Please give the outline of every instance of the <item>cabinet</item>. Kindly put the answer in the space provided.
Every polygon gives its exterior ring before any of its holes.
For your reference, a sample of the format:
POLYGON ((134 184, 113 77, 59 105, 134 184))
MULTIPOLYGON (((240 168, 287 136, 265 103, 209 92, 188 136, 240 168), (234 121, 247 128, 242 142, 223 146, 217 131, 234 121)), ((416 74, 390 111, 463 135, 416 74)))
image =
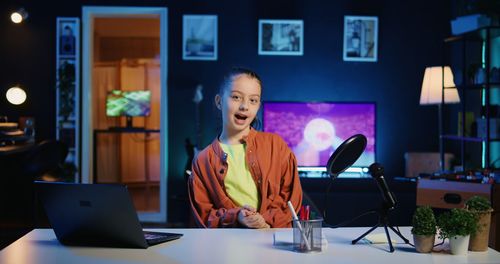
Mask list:
POLYGON ((482 168, 488 169, 496 167, 494 163, 498 161, 500 151, 498 129, 500 114, 498 110, 500 81, 499 73, 500 63, 500 26, 489 26, 459 35, 444 39, 444 65, 450 65, 455 76, 456 87, 442 87, 442 99, 446 89, 458 89, 461 103, 457 106, 448 106, 444 108, 444 99, 439 109, 441 118, 439 125, 443 128, 440 132, 440 155, 441 165, 445 160, 444 153, 451 150, 459 154, 460 164, 464 170, 482 168), (445 131, 453 131, 452 126, 457 126, 456 133, 452 132, 448 133, 445 131))
MULTIPOLYGON (((134 181, 144 181, 149 188, 150 182, 159 182, 159 171, 152 163, 158 164, 158 151, 154 149, 150 150, 150 142, 152 133, 158 135, 157 139, 159 138, 160 130, 154 129, 133 129, 122 128, 118 129, 98 129, 94 130, 93 139, 94 137, 93 146, 93 183, 109 183, 110 179, 103 177, 98 177, 99 160, 98 155, 100 143, 100 135, 114 135, 118 136, 126 134, 133 135, 143 135, 145 139, 134 138, 138 145, 142 145, 143 150, 140 152, 133 153, 138 158, 143 155, 143 163, 138 167, 142 168, 143 173, 132 173, 135 175, 132 179, 125 177, 123 178, 124 174, 120 165, 122 161, 119 159, 117 164, 104 164, 107 166, 114 166, 118 165, 116 171, 117 179, 112 179, 111 181, 117 181, 120 183, 134 181), (137 177, 145 177, 139 180, 137 177), (156 175, 150 175, 150 171, 154 174, 156 175), (149 159, 155 159, 152 161, 149 159)), ((121 158, 120 154, 122 145, 121 143, 111 148, 115 150, 114 154, 121 158)), ((155 146, 158 142, 152 142, 155 146)), ((102 142, 106 144, 110 142, 102 142)), ((109 175, 101 175, 104 176, 111 176, 109 175)))
POLYGON ((160 181, 160 151, 159 146, 160 130, 156 129, 122 128, 117 128, 113 129, 95 129, 93 135, 93 183, 115 183, 126 184, 129 189, 135 208, 139 211, 160 211, 160 205, 159 187, 160 181))

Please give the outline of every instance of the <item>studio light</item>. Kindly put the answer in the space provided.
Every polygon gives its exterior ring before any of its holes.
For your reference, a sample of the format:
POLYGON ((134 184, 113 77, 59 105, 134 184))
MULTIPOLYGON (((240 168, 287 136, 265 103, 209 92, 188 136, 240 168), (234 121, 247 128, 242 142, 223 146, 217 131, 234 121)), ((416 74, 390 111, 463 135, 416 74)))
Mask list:
POLYGON ((21 8, 11 14, 10 19, 11 17, 12 22, 18 24, 22 22, 28 18, 28 12, 23 8, 21 8))
POLYGON ((12 87, 7 91, 6 96, 6 97, 9 102, 14 105, 19 105, 25 102, 27 97, 26 93, 22 88, 18 87, 12 87))

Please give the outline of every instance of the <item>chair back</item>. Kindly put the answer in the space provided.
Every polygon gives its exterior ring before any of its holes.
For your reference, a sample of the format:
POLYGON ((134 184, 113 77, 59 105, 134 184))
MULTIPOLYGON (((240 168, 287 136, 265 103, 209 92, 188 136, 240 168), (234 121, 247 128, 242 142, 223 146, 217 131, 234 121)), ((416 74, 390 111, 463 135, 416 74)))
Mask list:
POLYGON ((54 140, 45 140, 36 145, 27 155, 24 162, 24 174, 30 177, 34 180, 39 180, 56 181, 61 180, 64 176, 63 165, 68 153, 68 149, 67 145, 60 141, 54 140))

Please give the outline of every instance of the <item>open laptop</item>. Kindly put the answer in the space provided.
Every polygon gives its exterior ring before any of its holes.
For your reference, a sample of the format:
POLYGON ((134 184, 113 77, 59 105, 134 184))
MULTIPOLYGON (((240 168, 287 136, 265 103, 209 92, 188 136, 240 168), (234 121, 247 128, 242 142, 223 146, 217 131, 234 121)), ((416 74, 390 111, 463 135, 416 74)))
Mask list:
POLYGON ((149 246, 180 238, 183 234, 151 232, 143 231, 136 212, 126 186, 118 184, 85 184, 38 182, 34 183, 38 196, 43 204, 50 223, 58 240, 63 244, 68 245, 137 248, 145 248, 149 246))

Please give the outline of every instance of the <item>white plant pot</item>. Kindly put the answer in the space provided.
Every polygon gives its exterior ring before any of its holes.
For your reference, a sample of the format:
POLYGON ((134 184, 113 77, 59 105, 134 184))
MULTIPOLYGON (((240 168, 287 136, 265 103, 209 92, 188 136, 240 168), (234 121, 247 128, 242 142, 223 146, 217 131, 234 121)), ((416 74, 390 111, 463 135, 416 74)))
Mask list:
POLYGON ((449 239, 450 249, 452 254, 455 255, 463 255, 467 254, 469 242, 470 235, 466 235, 468 236, 458 236, 450 238, 449 239))

